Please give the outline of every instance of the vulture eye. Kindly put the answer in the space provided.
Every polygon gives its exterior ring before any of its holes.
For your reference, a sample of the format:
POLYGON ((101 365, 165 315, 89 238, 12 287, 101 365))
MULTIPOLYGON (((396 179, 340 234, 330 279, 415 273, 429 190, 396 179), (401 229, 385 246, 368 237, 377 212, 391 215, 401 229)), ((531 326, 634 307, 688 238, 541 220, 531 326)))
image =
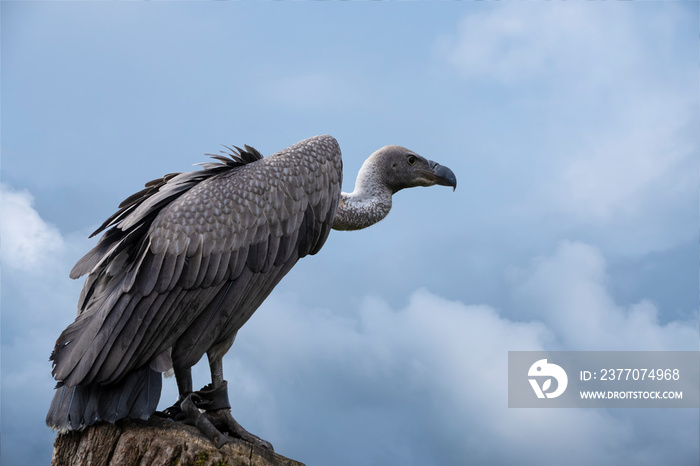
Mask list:
POLYGON ((407 163, 410 165, 414 165, 417 159, 416 160, 416 156, 412 155, 408 155, 407 158, 407 163))

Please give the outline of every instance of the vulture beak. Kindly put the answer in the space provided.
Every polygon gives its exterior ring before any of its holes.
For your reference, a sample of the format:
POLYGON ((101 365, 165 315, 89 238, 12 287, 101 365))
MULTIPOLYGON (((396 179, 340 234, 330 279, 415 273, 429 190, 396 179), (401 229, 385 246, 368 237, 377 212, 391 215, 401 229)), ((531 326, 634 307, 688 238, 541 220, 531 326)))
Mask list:
POLYGON ((455 174, 447 167, 441 165, 433 161, 429 161, 429 165, 436 179, 436 184, 443 186, 449 186, 453 187, 453 191, 456 190, 457 182, 455 174))

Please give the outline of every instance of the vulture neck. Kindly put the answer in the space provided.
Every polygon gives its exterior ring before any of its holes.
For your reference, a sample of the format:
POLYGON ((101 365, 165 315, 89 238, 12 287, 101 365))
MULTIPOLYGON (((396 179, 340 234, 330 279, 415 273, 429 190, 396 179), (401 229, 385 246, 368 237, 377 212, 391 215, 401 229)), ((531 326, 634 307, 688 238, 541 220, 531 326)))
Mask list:
POLYGON ((342 193, 337 212, 332 228, 336 230, 356 230, 368 227, 383 219, 391 211, 393 190, 383 180, 383 175, 376 158, 371 157, 365 161, 358 174, 353 193, 342 193))

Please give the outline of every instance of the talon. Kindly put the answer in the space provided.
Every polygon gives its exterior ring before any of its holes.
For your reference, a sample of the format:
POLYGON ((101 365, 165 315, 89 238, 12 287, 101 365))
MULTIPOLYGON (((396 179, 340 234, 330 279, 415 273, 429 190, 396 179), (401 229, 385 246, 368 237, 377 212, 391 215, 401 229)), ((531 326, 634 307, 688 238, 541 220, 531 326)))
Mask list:
POLYGON ((243 428, 233 417, 229 409, 225 408, 217 410, 204 412, 205 416, 210 420, 212 424, 222 431, 226 431, 232 435, 259 447, 269 450, 270 452, 274 452, 274 449, 271 443, 262 439, 243 428))
POLYGON ((212 424, 208 418, 201 413, 193 398, 198 397, 194 392, 186 397, 181 406, 183 412, 205 436, 207 436, 217 448, 221 448, 227 441, 226 437, 212 424))

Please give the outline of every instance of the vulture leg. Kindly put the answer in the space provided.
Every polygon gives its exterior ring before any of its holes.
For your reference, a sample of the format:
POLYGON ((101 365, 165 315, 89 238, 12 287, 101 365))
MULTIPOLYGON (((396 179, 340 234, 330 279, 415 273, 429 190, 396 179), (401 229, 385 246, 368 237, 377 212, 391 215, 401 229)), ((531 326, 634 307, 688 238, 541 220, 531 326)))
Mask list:
MULTIPOLYGON (((223 373, 222 358, 219 356, 214 356, 209 353, 208 354, 212 378, 212 383, 204 387, 199 391, 194 393, 201 398, 201 402, 196 404, 198 407, 206 410, 205 415, 214 426, 222 431, 227 433, 260 447, 273 451, 272 445, 268 442, 250 433, 241 426, 233 417, 231 413, 227 390, 227 382, 223 378, 223 373)), ((218 442, 213 439, 214 443, 218 442)))
MULTIPOLYGON (((182 405, 186 398, 193 393, 192 386, 191 368, 179 368, 175 367, 174 369, 179 395, 178 400, 171 406, 161 412, 157 411, 155 414, 161 417, 169 418, 175 421, 184 421, 188 420, 188 416, 184 412, 182 405)), ((191 418, 190 420, 194 422, 191 418)))
POLYGON ((191 368, 179 368, 174 370, 179 393, 181 398, 182 398, 193 391, 192 379, 191 374, 191 368))
POLYGON ((207 354, 211 372, 212 383, 195 392, 192 391, 192 386, 191 368, 173 367, 179 391, 179 398, 176 403, 159 414, 174 420, 181 421, 194 425, 220 449, 227 441, 226 433, 273 452, 272 444, 248 432, 234 419, 230 411, 230 406, 227 389, 227 382, 223 377, 223 370, 222 355, 226 353, 235 339, 235 333, 233 337, 214 347, 207 354))

